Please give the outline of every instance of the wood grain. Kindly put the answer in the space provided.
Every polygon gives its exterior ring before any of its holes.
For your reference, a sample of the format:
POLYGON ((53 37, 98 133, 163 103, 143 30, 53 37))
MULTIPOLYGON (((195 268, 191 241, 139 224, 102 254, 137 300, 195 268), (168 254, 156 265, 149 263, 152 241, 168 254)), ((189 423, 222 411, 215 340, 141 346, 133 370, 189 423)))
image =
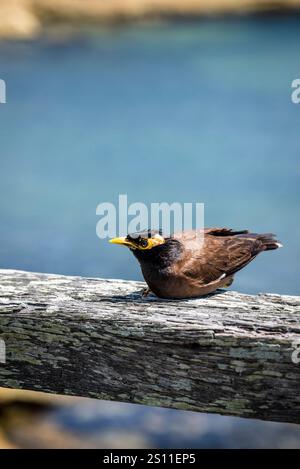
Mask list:
POLYGON ((183 301, 161 300, 153 296, 141 298, 143 283, 118 280, 72 277, 7 270, 0 270, 0 338, 6 342, 6 364, 0 364, 0 386, 137 403, 277 421, 300 423, 300 364, 292 362, 293 343, 300 340, 300 297, 261 294, 256 296, 240 294, 232 291, 221 291, 208 297, 183 301))

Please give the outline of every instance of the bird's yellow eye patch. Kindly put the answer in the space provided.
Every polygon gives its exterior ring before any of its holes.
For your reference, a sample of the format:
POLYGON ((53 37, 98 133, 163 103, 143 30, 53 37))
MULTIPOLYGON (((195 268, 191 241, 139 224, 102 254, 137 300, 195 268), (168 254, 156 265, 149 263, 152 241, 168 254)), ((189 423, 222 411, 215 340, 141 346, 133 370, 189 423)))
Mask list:
POLYGON ((157 234, 154 237, 150 238, 143 238, 136 246, 137 249, 146 250, 152 249, 152 248, 165 243, 165 241, 163 237, 161 235, 157 234))

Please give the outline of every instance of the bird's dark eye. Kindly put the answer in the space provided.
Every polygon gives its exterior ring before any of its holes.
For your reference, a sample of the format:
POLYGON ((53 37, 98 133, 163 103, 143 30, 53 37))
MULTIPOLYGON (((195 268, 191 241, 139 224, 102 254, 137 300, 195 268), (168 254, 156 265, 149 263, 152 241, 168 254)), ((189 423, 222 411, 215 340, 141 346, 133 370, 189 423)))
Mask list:
POLYGON ((145 239, 141 239, 140 244, 141 247, 147 247, 148 245, 148 241, 145 239))

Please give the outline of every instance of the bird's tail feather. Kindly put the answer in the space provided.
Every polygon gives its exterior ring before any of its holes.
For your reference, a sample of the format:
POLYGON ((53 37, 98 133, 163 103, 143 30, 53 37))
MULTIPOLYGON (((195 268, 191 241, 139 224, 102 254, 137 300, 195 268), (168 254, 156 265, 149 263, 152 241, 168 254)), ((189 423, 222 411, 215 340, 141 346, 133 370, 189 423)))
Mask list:
POLYGON ((261 242, 264 248, 264 250, 272 250, 277 249, 283 245, 276 239, 274 234, 270 233, 261 234, 255 233, 249 233, 244 235, 243 234, 238 236, 245 237, 255 239, 256 239, 261 242))

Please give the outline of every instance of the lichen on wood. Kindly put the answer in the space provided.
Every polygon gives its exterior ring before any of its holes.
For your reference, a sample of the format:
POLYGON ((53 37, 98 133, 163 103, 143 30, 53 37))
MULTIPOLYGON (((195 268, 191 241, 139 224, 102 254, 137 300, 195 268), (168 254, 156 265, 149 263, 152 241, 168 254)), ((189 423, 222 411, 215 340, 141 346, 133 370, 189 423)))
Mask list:
POLYGON ((152 296, 143 299, 141 291, 145 284, 139 282, 73 277, 8 270, 0 270, 0 338, 6 342, 6 364, 0 364, 0 386, 128 402, 278 421, 300 423, 300 365, 291 361, 295 342, 300 341, 300 297, 269 294, 246 295, 231 291, 219 291, 207 297, 187 300, 162 300, 152 296))

